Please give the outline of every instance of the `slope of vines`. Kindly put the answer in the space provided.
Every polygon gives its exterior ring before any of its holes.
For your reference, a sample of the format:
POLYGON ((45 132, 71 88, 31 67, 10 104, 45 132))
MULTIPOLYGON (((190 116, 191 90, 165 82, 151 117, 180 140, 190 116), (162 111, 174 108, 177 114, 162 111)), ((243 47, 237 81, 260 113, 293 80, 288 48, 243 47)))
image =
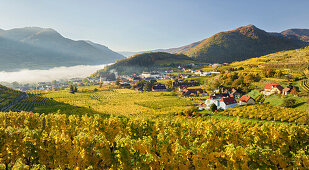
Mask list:
POLYGON ((16 98, 22 94, 23 94, 22 92, 11 89, 4 86, 0 85, 0 110, 2 110, 2 108, 8 105, 13 102, 16 98))
POLYGON ((53 106, 57 103, 53 100, 52 100, 38 96, 39 95, 30 95, 29 97, 22 100, 22 101, 15 105, 14 106, 11 110, 12 111, 34 111, 35 107, 48 106, 53 106))
POLYGON ((308 80, 304 80, 300 82, 302 83, 300 85, 302 89, 309 93, 309 85, 308 80))
POLYGON ((31 168, 60 169, 175 169, 211 169, 215 168, 222 169, 283 169, 309 169, 309 130, 307 126, 277 124, 265 123, 241 122, 237 121, 181 117, 159 118, 150 120, 138 119, 103 118, 99 116, 70 116, 58 114, 41 115, 23 112, 19 113, 8 112, 10 113, 0 113, 0 168, 27 169, 31 168))
POLYGON ((291 122, 298 122, 298 120, 303 118, 306 114, 305 112, 294 109, 291 109, 282 107, 274 106, 267 104, 263 104, 259 105, 253 105, 238 107, 228 109, 222 112, 218 112, 218 114, 220 114, 228 116, 236 116, 253 119, 264 120, 272 121, 291 122))

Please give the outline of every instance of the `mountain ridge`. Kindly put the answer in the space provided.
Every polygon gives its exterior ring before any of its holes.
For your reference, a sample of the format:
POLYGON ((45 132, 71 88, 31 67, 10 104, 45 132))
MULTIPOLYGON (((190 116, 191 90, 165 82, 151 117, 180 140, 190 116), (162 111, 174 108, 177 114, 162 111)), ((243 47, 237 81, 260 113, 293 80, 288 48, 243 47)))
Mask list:
MULTIPOLYGON (((256 57, 283 50, 290 50, 300 48, 309 45, 309 42, 304 41, 300 38, 291 38, 291 36, 283 35, 284 31, 280 33, 273 33, 267 32, 259 28, 254 25, 250 24, 245 26, 239 27, 235 29, 226 31, 220 32, 200 41, 195 42, 188 45, 182 46, 177 48, 163 49, 159 49, 147 51, 142 52, 158 52, 183 53, 191 57, 196 58, 204 62, 231 62, 235 61, 244 60, 252 57, 256 57)), ((309 30, 309 29, 300 29, 303 30, 309 30)))
POLYGON ((0 58, 1 63, 0 64, 1 71, 16 71, 22 69, 45 69, 53 67, 62 66, 87 65, 109 64, 126 57, 111 50, 107 47, 102 45, 83 40, 72 40, 63 36, 55 30, 50 28, 30 27, 23 28, 17 28, 9 30, 0 31, 1 44, 4 44, 1 48, 0 58))

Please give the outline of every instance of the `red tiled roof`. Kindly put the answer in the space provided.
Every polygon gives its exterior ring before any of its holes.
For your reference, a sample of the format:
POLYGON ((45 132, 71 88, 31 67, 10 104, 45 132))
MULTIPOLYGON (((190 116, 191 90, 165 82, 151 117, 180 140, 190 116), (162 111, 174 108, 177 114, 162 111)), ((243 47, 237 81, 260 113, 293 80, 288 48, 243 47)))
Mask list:
POLYGON ((267 89, 271 89, 275 87, 279 89, 281 92, 283 89, 283 87, 277 84, 266 84, 264 88, 267 89))
POLYGON ((248 96, 244 96, 246 95, 242 96, 239 100, 245 102, 246 102, 252 97, 248 96))
POLYGON ((235 99, 236 98, 231 97, 228 97, 220 99, 220 101, 224 102, 227 106, 228 105, 232 104, 237 103, 235 99))

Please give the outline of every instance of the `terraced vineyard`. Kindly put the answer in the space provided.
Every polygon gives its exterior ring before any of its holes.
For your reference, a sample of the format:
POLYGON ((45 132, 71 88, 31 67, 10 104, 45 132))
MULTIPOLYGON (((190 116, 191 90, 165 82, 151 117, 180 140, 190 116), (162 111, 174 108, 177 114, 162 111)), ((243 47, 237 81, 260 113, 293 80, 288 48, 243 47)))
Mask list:
POLYGON ((0 111, 6 109, 8 106, 13 105, 13 104, 18 97, 25 94, 25 93, 8 88, 4 86, 0 85, 0 111))
POLYGON ((303 80, 300 84, 301 88, 308 93, 309 93, 309 84, 308 80, 303 80))
POLYGON ((275 121, 288 122, 297 122, 304 118, 307 114, 306 112, 301 111, 294 109, 287 108, 275 106, 273 106, 266 104, 262 104, 260 105, 253 105, 238 107, 228 109, 224 111, 217 113, 219 114, 227 116, 241 117, 245 118, 261 120, 275 121))
POLYGON ((255 101, 259 103, 263 103, 265 99, 265 97, 261 94, 255 98, 255 101))
POLYGON ((42 96, 34 95, 28 95, 30 96, 26 98, 21 101, 15 105, 11 108, 11 111, 34 111, 35 107, 51 107, 56 105, 58 103, 53 100, 41 97, 42 96))

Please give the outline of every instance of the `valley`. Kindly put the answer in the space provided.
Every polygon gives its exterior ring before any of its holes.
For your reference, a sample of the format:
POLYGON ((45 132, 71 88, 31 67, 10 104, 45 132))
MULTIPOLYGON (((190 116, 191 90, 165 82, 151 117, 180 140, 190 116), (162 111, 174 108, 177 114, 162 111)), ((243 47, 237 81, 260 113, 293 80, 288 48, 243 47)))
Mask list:
MULTIPOLYGON (((300 40, 294 41, 291 37, 284 40, 280 48, 272 49, 263 41, 269 49, 256 54, 246 47, 251 56, 226 58, 221 52, 222 59, 215 56, 216 60, 201 59, 201 56, 188 56, 184 54, 175 54, 164 52, 150 52, 134 55, 92 72, 86 78, 61 81, 54 81, 50 78, 43 82, 28 84, 20 84, 14 89, 25 89, 22 91, 13 89, 0 85, 0 167, 10 168, 19 167, 46 169, 138 169, 145 166, 154 169, 284 169, 304 169, 308 168, 309 123, 308 100, 309 84, 309 47, 297 46, 284 46, 293 42, 299 43, 300 40)), ((239 40, 246 44, 261 36, 273 39, 264 32, 251 25, 213 36, 211 40, 221 36, 235 42, 230 36, 234 34, 251 37, 251 40, 239 40)), ((271 42, 278 44, 281 39, 274 38, 271 42)), ((193 47, 205 49, 200 44, 193 47)), ((227 49, 235 47, 222 45, 227 49)), ((217 52, 225 50, 215 48, 217 52)), ((197 51, 193 54, 203 54, 197 51)))

